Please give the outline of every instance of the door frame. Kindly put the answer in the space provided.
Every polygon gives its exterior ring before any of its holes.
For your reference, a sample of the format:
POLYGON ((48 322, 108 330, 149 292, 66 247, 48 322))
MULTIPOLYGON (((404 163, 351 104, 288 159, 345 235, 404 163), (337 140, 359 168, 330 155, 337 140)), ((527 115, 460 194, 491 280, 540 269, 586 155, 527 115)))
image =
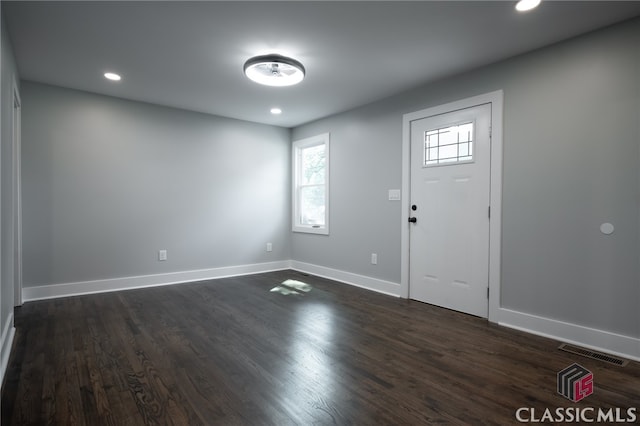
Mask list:
POLYGON ((491 144, 490 167, 490 201, 491 211, 489 224, 490 228, 489 241, 489 298, 488 321, 493 322, 498 322, 500 303, 501 268, 502 186, 503 151, 503 90, 497 90, 492 92, 432 107, 403 115, 402 144, 402 193, 406 195, 401 210, 402 231, 401 236, 401 270, 400 297, 409 298, 410 276, 409 248, 410 242, 410 225, 407 219, 410 215, 411 173, 410 155, 411 151, 411 123, 417 120, 472 107, 487 103, 491 104, 491 144))
POLYGON ((14 266, 13 270, 14 290, 14 306, 21 306, 23 302, 22 295, 22 201, 21 158, 21 114, 22 102, 17 82, 14 77, 13 85, 12 122, 12 152, 13 156, 12 160, 13 164, 12 170, 13 176, 12 194, 13 216, 12 224, 13 232, 13 258, 14 266))

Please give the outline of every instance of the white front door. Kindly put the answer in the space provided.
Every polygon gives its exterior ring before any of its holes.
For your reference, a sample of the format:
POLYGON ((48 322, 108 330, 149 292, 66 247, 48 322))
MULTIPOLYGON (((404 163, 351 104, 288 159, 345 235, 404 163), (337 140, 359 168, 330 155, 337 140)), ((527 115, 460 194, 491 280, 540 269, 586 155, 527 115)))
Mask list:
POLYGON ((410 126, 411 142, 410 201, 409 296, 413 299, 486 318, 488 313, 489 253, 489 219, 491 164, 491 103, 428 117, 412 121, 410 126))

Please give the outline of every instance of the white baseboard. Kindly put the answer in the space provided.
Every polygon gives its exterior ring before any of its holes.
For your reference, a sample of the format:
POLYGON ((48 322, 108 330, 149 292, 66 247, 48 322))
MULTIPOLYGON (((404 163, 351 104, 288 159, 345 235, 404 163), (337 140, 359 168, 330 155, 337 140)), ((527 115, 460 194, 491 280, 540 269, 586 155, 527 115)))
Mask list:
POLYGON ((179 272, 108 279, 27 287, 23 288, 23 302, 80 295, 159 286, 192 282, 213 279, 275 271, 277 270, 290 269, 291 264, 289 260, 273 262, 206 269, 179 272))
POLYGON ((330 279, 355 286, 392 296, 399 297, 400 293, 400 284, 388 281, 334 269, 307 263, 291 260, 291 269, 330 279))
POLYGON ((11 312, 6 323, 2 333, 0 345, 0 383, 3 383, 12 347, 15 334, 15 330, 13 322, 14 317, 13 312, 11 312))
MULTIPOLYGON (((40 286, 23 288, 23 301, 30 301, 79 295, 167 285, 290 269, 322 277, 396 297, 400 297, 400 284, 340 270, 293 260, 285 260, 273 262, 161 274, 40 286)), ((640 362, 640 338, 622 335, 503 308, 500 308, 497 323, 503 326, 623 357, 640 362)), ((2 374, 4 374, 15 331, 13 327, 13 315, 10 322, 6 325, 2 335, 2 374)))
POLYGON ((520 330, 529 333, 558 340, 564 342, 633 360, 640 361, 640 338, 622 335, 587 327, 551 319, 507 309, 501 308, 499 314, 499 325, 520 330))

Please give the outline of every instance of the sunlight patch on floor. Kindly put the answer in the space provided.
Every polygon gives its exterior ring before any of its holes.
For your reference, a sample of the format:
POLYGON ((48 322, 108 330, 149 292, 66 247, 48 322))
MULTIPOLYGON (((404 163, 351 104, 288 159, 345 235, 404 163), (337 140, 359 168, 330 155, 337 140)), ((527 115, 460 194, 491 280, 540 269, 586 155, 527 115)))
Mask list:
POLYGON ((290 279, 286 279, 282 284, 286 286, 306 293, 312 290, 312 286, 303 282, 295 280, 290 279))
POLYGON ((312 290, 312 286, 306 283, 297 280, 287 279, 277 286, 271 289, 270 292, 274 292, 279 293, 283 295, 301 295, 304 293, 310 292, 312 290))

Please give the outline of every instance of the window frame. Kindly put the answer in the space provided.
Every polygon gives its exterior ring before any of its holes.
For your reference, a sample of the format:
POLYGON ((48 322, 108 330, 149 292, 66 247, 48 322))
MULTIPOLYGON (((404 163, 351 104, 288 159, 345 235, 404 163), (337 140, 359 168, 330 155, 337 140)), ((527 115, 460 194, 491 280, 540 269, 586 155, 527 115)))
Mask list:
POLYGON ((329 235, 329 198, 330 145, 330 133, 326 133, 314 136, 292 142, 292 231, 303 233, 329 235), (299 214, 301 201, 300 196, 300 189, 312 185, 301 185, 301 154, 304 149, 311 148, 320 145, 325 145, 325 171, 324 180, 325 198, 324 225, 306 225, 301 223, 299 214))

